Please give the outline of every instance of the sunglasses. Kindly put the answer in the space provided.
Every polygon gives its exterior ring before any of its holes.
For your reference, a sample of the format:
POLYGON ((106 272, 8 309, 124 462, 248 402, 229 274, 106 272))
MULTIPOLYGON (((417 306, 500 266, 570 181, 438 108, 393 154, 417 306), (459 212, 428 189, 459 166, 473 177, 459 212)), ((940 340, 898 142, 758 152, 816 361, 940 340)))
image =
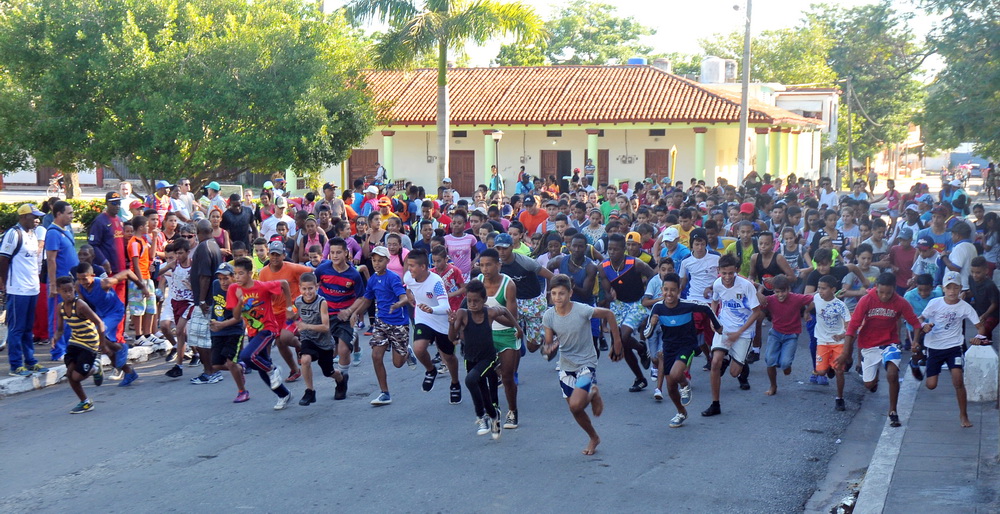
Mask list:
POLYGON ((181 237, 187 239, 194 239, 196 235, 190 234, 186 235, 182 235, 181 237))

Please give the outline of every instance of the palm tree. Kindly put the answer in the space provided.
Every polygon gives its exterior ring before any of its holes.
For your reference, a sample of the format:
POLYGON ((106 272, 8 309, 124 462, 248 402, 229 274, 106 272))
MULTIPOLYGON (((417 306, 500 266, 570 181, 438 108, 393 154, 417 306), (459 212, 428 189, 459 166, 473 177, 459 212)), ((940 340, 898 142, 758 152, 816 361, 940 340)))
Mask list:
POLYGON ((423 55, 437 53, 438 85, 437 125, 438 147, 438 182, 448 175, 449 109, 447 85, 447 63, 449 50, 461 50, 465 42, 470 40, 482 45, 492 38, 509 35, 516 36, 518 43, 526 44, 540 40, 545 34, 544 24, 531 7, 519 2, 503 3, 492 0, 362 0, 352 0, 345 7, 347 18, 357 24, 375 20, 388 24, 390 29, 379 36, 375 45, 376 61, 381 68, 392 69, 404 67, 423 55))

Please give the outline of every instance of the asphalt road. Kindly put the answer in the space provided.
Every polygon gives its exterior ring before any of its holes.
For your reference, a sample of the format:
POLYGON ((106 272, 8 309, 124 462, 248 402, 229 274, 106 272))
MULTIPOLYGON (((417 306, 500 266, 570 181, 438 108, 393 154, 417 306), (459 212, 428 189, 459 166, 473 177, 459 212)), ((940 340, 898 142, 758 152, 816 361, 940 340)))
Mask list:
POLYGON ((447 380, 440 380, 431 394, 420 391, 421 371, 389 369, 393 405, 376 408, 367 403, 377 390, 366 347, 364 364, 353 369, 348 400, 333 402, 333 381, 319 381, 317 403, 307 407, 296 405, 305 387, 301 381, 290 385, 295 399, 285 411, 273 411, 275 397, 256 376, 247 377, 252 399, 243 405, 230 403, 236 392, 230 377, 218 385, 190 386, 191 369, 179 380, 167 379, 162 358, 139 368, 141 378, 132 388, 119 389, 113 381, 101 388, 86 387, 96 405, 95 412, 72 416, 67 412, 77 401, 66 383, 0 401, 0 439, 5 454, 0 481, 0 512, 30 507, 40 511, 234 511, 323 511, 480 512, 581 510, 608 512, 629 508, 683 512, 801 512, 825 474, 837 440, 859 408, 862 390, 855 375, 847 382, 847 413, 833 411, 833 388, 806 384, 809 357, 806 338, 802 336, 792 376, 779 376, 779 395, 764 397, 767 379, 761 362, 753 366, 750 391, 740 391, 734 378, 723 379, 722 416, 703 418, 697 414, 709 404, 708 373, 694 369, 694 396, 687 425, 675 430, 665 426, 675 411, 669 401, 654 403, 651 390, 629 394, 630 377, 626 365, 602 359, 597 373, 607 408, 595 425, 603 440, 594 457, 580 455, 587 439, 571 417, 560 394, 554 365, 533 354, 521 362, 520 429, 505 431, 499 442, 475 434, 473 407, 466 393, 462 405, 447 404, 447 380))

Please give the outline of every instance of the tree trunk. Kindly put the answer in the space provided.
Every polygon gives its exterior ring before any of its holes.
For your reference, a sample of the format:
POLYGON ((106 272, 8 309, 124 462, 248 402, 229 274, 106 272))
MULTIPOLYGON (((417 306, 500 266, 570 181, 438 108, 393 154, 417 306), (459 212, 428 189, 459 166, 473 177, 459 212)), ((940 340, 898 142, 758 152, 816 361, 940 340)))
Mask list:
MULTIPOLYGON (((449 127, 450 123, 449 110, 449 103, 447 87, 447 44, 446 40, 440 40, 438 52, 438 93, 437 116, 438 156, 438 185, 449 174, 449 127)), ((436 192, 436 184, 434 188, 436 192)))
POLYGON ((67 199, 78 198, 82 196, 82 191, 79 184, 79 177, 76 168, 71 168, 63 171, 66 197, 67 199))

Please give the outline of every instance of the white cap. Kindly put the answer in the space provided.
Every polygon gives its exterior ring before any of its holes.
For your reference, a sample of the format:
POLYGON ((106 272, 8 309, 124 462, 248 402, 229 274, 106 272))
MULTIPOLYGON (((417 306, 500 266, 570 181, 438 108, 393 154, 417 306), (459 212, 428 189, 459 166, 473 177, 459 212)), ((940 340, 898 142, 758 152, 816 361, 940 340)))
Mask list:
POLYGON ((679 231, 674 227, 668 227, 663 233, 663 240, 666 241, 673 242, 679 238, 679 231))
POLYGON ((288 199, 283 196, 279 196, 275 199, 274 203, 275 207, 282 208, 284 208, 288 206, 288 201, 286 200, 288 199))
POLYGON ((949 185, 953 187, 960 187, 962 186, 962 182, 959 180, 955 179, 955 180, 950 181, 949 185))
POLYGON ((452 179, 449 177, 444 177, 442 181, 444 183, 452 183, 452 179))
POLYGON ((961 275, 957 272, 949 271, 944 274, 943 279, 942 287, 945 287, 951 284, 958 284, 961 288, 962 284, 961 275))
POLYGON ((383 246, 377 246, 370 252, 374 255, 378 255, 382 256, 386 258, 390 258, 390 254, 387 248, 383 246))
POLYGON ((376 186, 372 185, 367 187, 364 192, 369 194, 373 194, 377 195, 379 194, 379 190, 376 186))

